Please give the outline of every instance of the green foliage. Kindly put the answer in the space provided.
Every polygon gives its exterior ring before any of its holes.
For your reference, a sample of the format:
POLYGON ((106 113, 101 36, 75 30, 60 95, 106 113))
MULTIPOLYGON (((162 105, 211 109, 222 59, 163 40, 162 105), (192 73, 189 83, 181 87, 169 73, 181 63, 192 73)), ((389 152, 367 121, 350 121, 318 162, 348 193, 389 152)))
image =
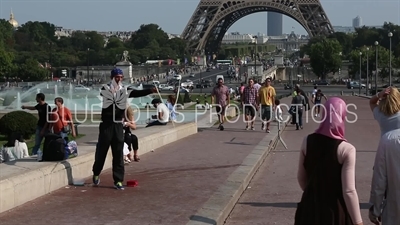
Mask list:
MULTIPOLYGON (((359 74, 360 68, 360 51, 361 53, 361 77, 364 78, 366 77, 367 63, 367 55, 368 57, 368 68, 369 74, 376 70, 376 46, 364 46, 350 52, 349 57, 353 64, 350 68, 349 72, 354 78, 358 79, 360 77, 354 75, 359 74)), ((388 77, 389 73, 389 50, 383 47, 378 45, 378 59, 379 75, 382 79, 388 77)))
POLYGON ((310 54, 309 52, 310 60, 310 64, 313 71, 316 75, 322 79, 325 79, 327 74, 332 72, 334 73, 338 71, 341 66, 342 62, 340 53, 342 52, 342 48, 338 41, 334 39, 321 39, 320 41, 311 45, 310 54))
POLYGON ((139 29, 133 34, 130 40, 122 40, 116 36, 107 38, 94 31, 84 32, 73 32, 70 37, 58 37, 54 35, 56 31, 56 26, 47 22, 30 21, 22 25, 16 30, 5 20, 0 20, 0 81, 4 79, 8 80, 13 78, 26 81, 50 79, 50 68, 44 69, 38 66, 46 63, 50 63, 53 71, 58 68, 73 67, 86 65, 89 57, 89 66, 100 65, 113 65, 121 59, 122 51, 128 50, 130 61, 134 64, 139 64, 148 60, 165 59, 183 59, 185 55, 186 42, 179 38, 170 38, 158 25, 154 24, 141 25, 139 29))
POLYGON ((4 115, 0 120, 0 134, 7 136, 12 134, 15 133, 19 133, 23 135, 25 139, 28 139, 35 133, 37 120, 35 116, 30 113, 23 111, 14 111, 4 115))

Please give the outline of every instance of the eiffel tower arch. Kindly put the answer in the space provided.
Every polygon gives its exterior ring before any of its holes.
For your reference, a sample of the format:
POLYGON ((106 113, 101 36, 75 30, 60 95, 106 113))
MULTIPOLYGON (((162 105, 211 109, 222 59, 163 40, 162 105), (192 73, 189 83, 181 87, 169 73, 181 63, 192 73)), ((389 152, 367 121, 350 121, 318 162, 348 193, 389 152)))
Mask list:
POLYGON ((192 54, 203 54, 206 52, 217 52, 220 46, 224 35, 233 24, 242 18, 253 13, 269 11, 283 14, 292 18, 302 25, 311 37, 314 36, 328 35, 334 32, 331 24, 319 0, 241 0, 237 1, 233 0, 201 0, 187 25, 182 33, 181 37, 187 41, 187 50, 192 54))

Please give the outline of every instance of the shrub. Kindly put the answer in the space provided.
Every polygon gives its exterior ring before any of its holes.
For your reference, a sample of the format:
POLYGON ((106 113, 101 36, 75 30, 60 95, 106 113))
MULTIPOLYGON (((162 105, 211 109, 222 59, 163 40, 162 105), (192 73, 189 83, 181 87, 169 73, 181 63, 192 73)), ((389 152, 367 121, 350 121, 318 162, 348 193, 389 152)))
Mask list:
POLYGON ((35 116, 30 113, 23 111, 14 111, 4 115, 0 120, 0 134, 7 136, 11 135, 15 133, 20 133, 25 139, 29 139, 35 132, 36 131, 37 119, 35 116))

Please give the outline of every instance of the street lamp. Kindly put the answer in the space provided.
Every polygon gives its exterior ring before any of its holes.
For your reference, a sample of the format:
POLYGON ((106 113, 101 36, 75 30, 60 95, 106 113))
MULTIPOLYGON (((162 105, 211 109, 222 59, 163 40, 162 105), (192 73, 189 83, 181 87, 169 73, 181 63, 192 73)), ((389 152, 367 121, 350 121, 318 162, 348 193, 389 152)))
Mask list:
POLYGON ((392 53, 391 54, 392 46, 392 39, 391 39, 393 35, 393 33, 391 32, 389 32, 388 35, 390 43, 389 52, 390 56, 389 54, 389 84, 391 87, 392 83, 392 55, 391 57, 392 53))
POLYGON ((376 41, 373 43, 375 44, 376 54, 376 63, 375 61, 376 65, 375 80, 375 85, 374 83, 375 89, 376 94, 377 92, 377 86, 378 70, 378 49, 379 43, 380 42, 376 41))
POLYGON ((359 66, 359 95, 361 95, 362 84, 361 83, 361 74, 362 60, 362 52, 359 52, 360 59, 359 66))
POLYGON ((369 83, 369 70, 368 72, 369 66, 369 57, 368 52, 369 54, 369 49, 367 46, 366 51, 366 56, 367 60, 366 69, 366 94, 368 97, 369 83))
POLYGON ((253 37, 255 40, 255 44, 254 59, 254 74, 256 77, 257 71, 256 63, 257 61, 257 38, 258 38, 257 36, 253 36, 253 37))
POLYGON ((93 84, 93 78, 94 68, 92 67, 91 80, 93 84))
POLYGON ((89 56, 90 48, 87 48, 87 81, 86 86, 89 81, 89 56))

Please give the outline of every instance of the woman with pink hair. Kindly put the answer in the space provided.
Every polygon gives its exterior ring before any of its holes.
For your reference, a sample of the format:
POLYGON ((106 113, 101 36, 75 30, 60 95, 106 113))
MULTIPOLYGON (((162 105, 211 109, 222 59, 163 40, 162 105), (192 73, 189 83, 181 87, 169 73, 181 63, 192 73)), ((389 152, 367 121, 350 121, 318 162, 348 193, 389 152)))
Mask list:
POLYGON ((325 102, 324 107, 322 107, 322 121, 319 127, 314 133, 309 135, 305 138, 301 147, 300 154, 298 174, 298 181, 300 186, 303 191, 301 201, 298 205, 295 217, 295 225, 363 225, 360 211, 358 195, 355 186, 355 173, 356 151, 355 147, 346 141, 345 137, 346 104, 342 99, 334 97, 325 102))

